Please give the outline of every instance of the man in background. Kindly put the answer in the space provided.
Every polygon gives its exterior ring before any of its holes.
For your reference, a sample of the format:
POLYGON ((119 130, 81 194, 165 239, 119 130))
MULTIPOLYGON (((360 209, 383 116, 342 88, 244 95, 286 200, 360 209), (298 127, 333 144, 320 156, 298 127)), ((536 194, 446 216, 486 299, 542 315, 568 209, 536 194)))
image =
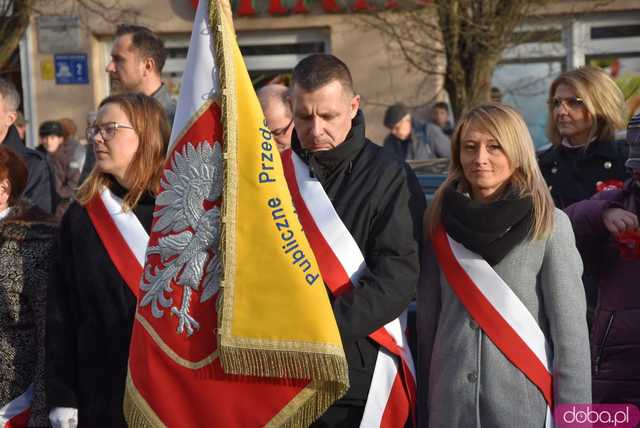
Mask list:
POLYGON ((391 131, 385 139, 384 145, 389 152, 402 159, 409 160, 424 160, 436 158, 450 158, 450 141, 439 126, 429 122, 425 123, 413 118, 408 107, 402 103, 397 103, 387 108, 384 118, 384 125, 391 131))
POLYGON ((432 106, 431 117, 431 123, 432 123, 440 128, 446 136, 450 138, 453 132, 453 128, 449 119, 449 105, 445 102, 437 102, 432 106))
POLYGON ((22 195, 47 213, 52 213, 52 181, 49 167, 44 155, 25 146, 14 125, 17 117, 17 112, 20 102, 20 95, 14 85, 7 80, 0 78, 0 143, 11 149, 23 159, 27 165, 28 171, 28 182, 22 195))
POLYGON ((176 103, 171 97, 166 86, 161 79, 161 74, 167 55, 162 40, 148 28, 134 25, 121 25, 117 28, 115 41, 111 51, 111 60, 106 67, 106 71, 114 81, 120 84, 126 92, 140 92, 153 97, 163 106, 170 124, 172 127, 176 109, 176 103))
POLYGON ((257 95, 264 113, 267 124, 276 142, 279 152, 282 152, 291 146, 291 136, 294 128, 293 119, 289 98, 289 91, 286 86, 279 84, 270 84, 264 86, 258 91, 257 95))

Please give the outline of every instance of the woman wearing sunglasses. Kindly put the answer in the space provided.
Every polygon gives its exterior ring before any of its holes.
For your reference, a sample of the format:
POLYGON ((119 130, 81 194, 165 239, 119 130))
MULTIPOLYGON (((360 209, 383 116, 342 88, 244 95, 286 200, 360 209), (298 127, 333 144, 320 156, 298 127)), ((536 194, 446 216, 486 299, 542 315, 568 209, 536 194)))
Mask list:
POLYGON ((130 336, 136 305, 136 284, 128 273, 142 263, 151 226, 156 193, 159 191, 162 166, 170 134, 163 107, 152 98, 141 94, 122 94, 108 97, 101 102, 95 123, 87 129, 88 141, 92 141, 96 159, 95 167, 79 189, 76 198, 63 217, 60 228, 59 247, 54 278, 50 285, 47 318, 47 382, 49 417, 53 427, 72 427, 76 425, 95 427, 126 427, 122 409, 130 336))
MULTIPOLYGON (((556 205, 562 209, 572 204, 589 198, 604 187, 616 183, 621 185, 630 175, 625 166, 628 150, 625 142, 615 140, 614 132, 625 127, 624 113, 625 109, 624 97, 617 85, 603 70, 591 67, 585 67, 563 73, 552 82, 549 92, 549 114, 547 133, 553 146, 539 155, 539 165, 556 205)), ((588 319, 590 320, 596 301, 596 285, 598 273, 592 267, 600 265, 584 259, 585 270, 583 280, 587 301, 588 319)))

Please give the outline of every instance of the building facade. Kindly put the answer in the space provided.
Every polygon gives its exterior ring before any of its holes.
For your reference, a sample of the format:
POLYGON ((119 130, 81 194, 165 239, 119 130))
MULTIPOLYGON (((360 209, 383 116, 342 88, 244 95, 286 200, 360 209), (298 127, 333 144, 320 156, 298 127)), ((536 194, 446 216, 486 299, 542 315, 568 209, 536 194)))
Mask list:
MULTIPOLYGON (((379 143, 387 132, 382 125, 382 117, 387 106, 400 100, 413 107, 425 106, 436 100, 446 99, 441 78, 421 74, 411 68, 395 45, 362 19, 358 11, 373 7, 381 10, 398 8, 398 2, 390 0, 238 0, 233 2, 238 40, 254 84, 260 86, 274 79, 286 80, 293 66, 308 54, 321 52, 334 54, 344 60, 352 71, 357 92, 361 95, 370 138, 379 143)), ((29 122, 29 144, 34 144, 38 126, 42 121, 70 117, 83 129, 87 112, 92 111, 112 89, 105 71, 117 23, 135 23, 149 27, 163 38, 169 54, 162 76, 177 97, 184 67, 194 12, 194 0, 119 0, 101 13, 83 11, 73 7, 73 0, 65 0, 53 10, 44 9, 44 14, 33 19, 20 45, 20 59, 25 116, 29 122), (65 10, 76 11, 59 16, 65 10)), ((515 105, 524 112, 537 144, 544 142, 546 88, 555 75, 561 71, 589 63, 607 67, 619 76, 640 75, 640 2, 632 0, 616 0, 608 2, 586 1, 561 2, 544 11, 544 19, 533 19, 523 26, 523 31, 553 31, 558 37, 533 44, 517 46, 507 51, 494 76, 494 85, 502 91, 504 101, 515 105)))

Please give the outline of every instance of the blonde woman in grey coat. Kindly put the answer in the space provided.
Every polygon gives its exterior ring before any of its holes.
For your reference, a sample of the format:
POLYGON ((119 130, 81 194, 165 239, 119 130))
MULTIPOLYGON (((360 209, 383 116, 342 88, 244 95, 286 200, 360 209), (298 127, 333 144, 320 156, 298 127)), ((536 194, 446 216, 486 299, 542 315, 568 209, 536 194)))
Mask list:
POLYGON ((418 420, 421 427, 550 427, 552 409, 560 403, 589 403, 591 399, 588 337, 585 315, 585 297, 581 281, 582 263, 575 246, 571 225, 565 214, 556 209, 537 165, 532 140, 521 115, 509 106, 491 103, 478 106, 466 113, 459 123, 452 139, 452 160, 448 178, 438 191, 426 217, 427 242, 425 247, 422 276, 418 289, 418 420))

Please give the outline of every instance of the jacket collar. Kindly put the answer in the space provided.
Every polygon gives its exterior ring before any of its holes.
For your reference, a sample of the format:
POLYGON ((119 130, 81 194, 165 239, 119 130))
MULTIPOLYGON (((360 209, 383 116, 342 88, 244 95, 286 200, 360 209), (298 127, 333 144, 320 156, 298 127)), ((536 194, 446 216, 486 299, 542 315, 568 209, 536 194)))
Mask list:
POLYGON ((27 149, 23 142, 20 139, 16 129, 12 124, 9 128, 6 136, 2 144, 11 149, 17 154, 23 157, 27 154, 27 149))
POLYGON ((55 218, 41 210, 39 207, 32 205, 27 199, 19 199, 15 205, 11 207, 11 209, 8 215, 0 221, 0 235, 7 236, 7 227, 11 225, 24 225, 28 226, 43 225, 54 227, 57 224, 55 218))
POLYGON ((587 148, 587 155, 589 156, 600 157, 610 159, 615 159, 619 157, 618 151, 616 147, 616 141, 602 141, 593 143, 587 148))
POLYGON ((331 150, 316 152, 312 152, 307 150, 302 147, 294 127, 292 135, 292 150, 302 158, 307 163, 311 162, 319 164, 323 168, 332 169, 342 163, 352 161, 358 154, 366 143, 365 132, 365 124, 363 111, 359 110, 352 122, 352 126, 344 142, 331 150))
POLYGON ((586 158, 597 157, 614 160, 618 157, 618 152, 616 148, 616 141, 594 141, 585 149, 579 149, 569 148, 562 146, 555 146, 555 150, 562 152, 580 151, 586 158))
POLYGON ((151 96, 154 98, 164 107, 169 104, 173 101, 169 93, 167 86, 163 83, 162 82, 160 86, 151 96))

